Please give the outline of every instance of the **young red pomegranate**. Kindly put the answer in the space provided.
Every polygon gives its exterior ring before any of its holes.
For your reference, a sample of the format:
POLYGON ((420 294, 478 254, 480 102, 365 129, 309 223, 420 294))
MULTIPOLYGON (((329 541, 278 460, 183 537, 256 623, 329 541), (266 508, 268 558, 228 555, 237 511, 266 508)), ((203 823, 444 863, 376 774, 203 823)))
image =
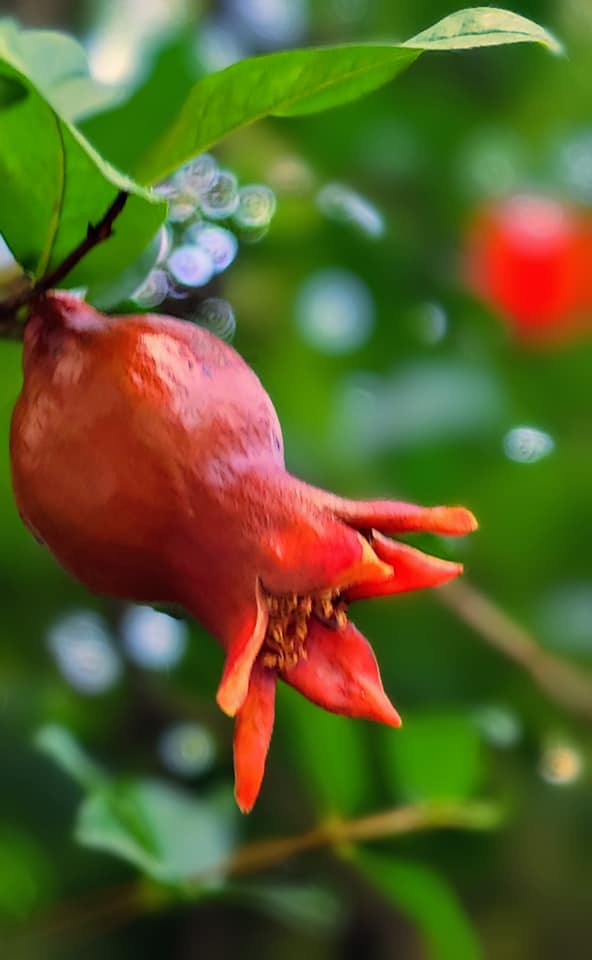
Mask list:
POLYGON ((465 274, 468 285, 487 303, 504 314, 520 338, 531 343, 551 345, 590 327, 592 304, 592 219, 559 199, 537 194, 515 194, 478 209, 469 226, 466 238, 465 274))
POLYGON ((475 518, 462 507, 425 508, 398 502, 353 502, 309 486, 285 471, 281 430, 273 405, 254 373, 233 349, 197 326, 160 315, 106 317, 67 293, 52 293, 33 305, 25 331, 24 384, 12 421, 11 452, 14 490, 22 519, 67 570, 93 590, 142 601, 167 601, 182 604, 219 640, 227 654, 217 699, 223 711, 237 719, 234 746, 237 802, 243 811, 251 810, 260 787, 273 724, 276 680, 280 678, 328 711, 400 725, 399 716, 384 693, 372 648, 346 617, 351 601, 441 584, 460 573, 461 565, 430 557, 382 534, 430 531, 453 536, 475 530, 475 518))

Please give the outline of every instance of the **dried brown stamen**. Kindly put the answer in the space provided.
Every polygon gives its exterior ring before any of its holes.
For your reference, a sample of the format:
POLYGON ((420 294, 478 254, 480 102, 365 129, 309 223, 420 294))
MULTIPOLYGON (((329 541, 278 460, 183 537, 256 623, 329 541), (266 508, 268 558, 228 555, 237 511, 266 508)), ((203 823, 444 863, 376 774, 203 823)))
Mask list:
POLYGON ((327 626, 333 629, 343 628, 347 622, 346 605, 337 590, 326 590, 315 594, 299 595, 294 593, 281 595, 266 594, 269 613, 269 618, 267 630, 261 653, 261 660, 264 666, 279 670, 290 669, 301 659, 307 659, 308 653, 306 648, 309 620, 313 616, 327 626))

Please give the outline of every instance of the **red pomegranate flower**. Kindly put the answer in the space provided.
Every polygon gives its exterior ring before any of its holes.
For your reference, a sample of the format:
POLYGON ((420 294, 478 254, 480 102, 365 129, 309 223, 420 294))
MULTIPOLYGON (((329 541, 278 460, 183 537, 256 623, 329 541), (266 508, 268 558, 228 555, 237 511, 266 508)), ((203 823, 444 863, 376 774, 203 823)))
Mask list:
POLYGON ((286 473, 281 433, 275 410, 255 374, 234 350, 203 329, 165 316, 106 317, 68 294, 53 293, 34 305, 25 331, 24 386, 14 412, 11 435, 13 483, 18 507, 26 524, 68 570, 93 590, 139 600, 182 603, 221 643, 227 654, 217 699, 223 711, 237 719, 234 745, 237 801, 243 812, 251 809, 259 791, 273 724, 276 680, 280 678, 328 711, 400 725, 400 719, 384 692, 372 649, 346 616, 349 604, 355 600, 438 585, 461 573, 461 565, 434 558, 382 535, 419 531, 462 535, 476 528, 473 516, 461 507, 424 508, 394 501, 353 502, 312 487, 286 473))

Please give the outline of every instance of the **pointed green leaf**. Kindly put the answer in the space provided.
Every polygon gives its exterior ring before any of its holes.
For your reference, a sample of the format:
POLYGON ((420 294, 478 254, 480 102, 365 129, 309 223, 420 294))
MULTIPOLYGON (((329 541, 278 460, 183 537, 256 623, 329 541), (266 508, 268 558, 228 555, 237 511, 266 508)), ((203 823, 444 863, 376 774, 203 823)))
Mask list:
POLYGON ((212 882, 218 879, 217 869, 229 856, 234 846, 236 811, 230 792, 225 790, 207 798, 196 797, 184 790, 159 780, 114 780, 88 756, 71 733, 66 728, 50 725, 40 730, 36 738, 36 745, 87 791, 78 813, 75 836, 81 844, 119 856, 160 882, 174 884, 186 882, 203 873, 211 873, 212 882))
POLYGON ((35 745, 81 786, 90 789, 101 786, 107 782, 107 775, 86 753, 68 729, 57 725, 46 725, 38 731, 35 738, 35 745))
POLYGON ((486 7, 478 7, 458 11, 446 17, 433 26, 418 34, 405 43, 404 46, 426 50, 454 50, 526 42, 534 42, 542 44, 554 53, 561 53, 563 48, 559 41, 548 31, 534 22, 516 13, 502 9, 486 7))
POLYGON ((292 116, 316 112, 340 105, 362 96, 392 80, 416 59, 423 50, 460 50, 469 47, 530 41, 541 43, 557 52, 560 46, 550 34, 531 21, 503 10, 482 7, 460 11, 403 44, 367 43, 289 51, 246 59, 197 82, 177 115, 173 118, 162 136, 134 168, 134 174, 141 183, 154 183, 235 130, 268 115, 292 116))
POLYGON ((193 157, 209 148, 231 132, 268 115, 285 116, 310 113, 348 102, 384 84, 416 59, 418 52, 399 48, 367 45, 351 45, 284 52, 243 60, 198 82, 164 135, 133 172, 141 183, 154 183, 193 157))
POLYGON ((76 831, 77 840, 84 845, 116 855, 126 860, 160 882, 176 884, 188 881, 202 873, 215 872, 232 851, 234 836, 233 823, 225 804, 199 799, 180 789, 156 780, 118 782, 91 793, 83 803, 79 813, 76 831))

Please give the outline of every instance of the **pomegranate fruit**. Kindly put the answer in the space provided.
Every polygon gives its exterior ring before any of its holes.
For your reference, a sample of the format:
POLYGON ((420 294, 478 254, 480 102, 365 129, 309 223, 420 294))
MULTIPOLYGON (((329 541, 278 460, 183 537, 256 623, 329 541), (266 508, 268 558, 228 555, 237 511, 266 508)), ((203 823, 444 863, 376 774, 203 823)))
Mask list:
POLYGON ((279 677, 325 709, 398 726, 400 718, 384 692, 372 648, 346 617, 349 604, 355 600, 437 585, 459 574, 461 565, 431 557, 383 535, 425 530, 443 534, 464 534, 476 528, 473 515, 462 507, 424 508, 396 501, 354 502, 309 486, 285 471, 281 430, 273 405, 254 373, 233 349, 202 328, 161 315, 106 317, 68 293, 50 293, 33 305, 25 331, 23 388, 14 411, 11 433, 12 476, 17 505, 25 523, 66 569, 92 590, 142 601, 165 601, 181 604, 219 640, 227 654, 217 699, 223 711, 237 718, 234 745, 237 802, 243 811, 251 809, 259 791, 273 725, 275 684, 279 677))

